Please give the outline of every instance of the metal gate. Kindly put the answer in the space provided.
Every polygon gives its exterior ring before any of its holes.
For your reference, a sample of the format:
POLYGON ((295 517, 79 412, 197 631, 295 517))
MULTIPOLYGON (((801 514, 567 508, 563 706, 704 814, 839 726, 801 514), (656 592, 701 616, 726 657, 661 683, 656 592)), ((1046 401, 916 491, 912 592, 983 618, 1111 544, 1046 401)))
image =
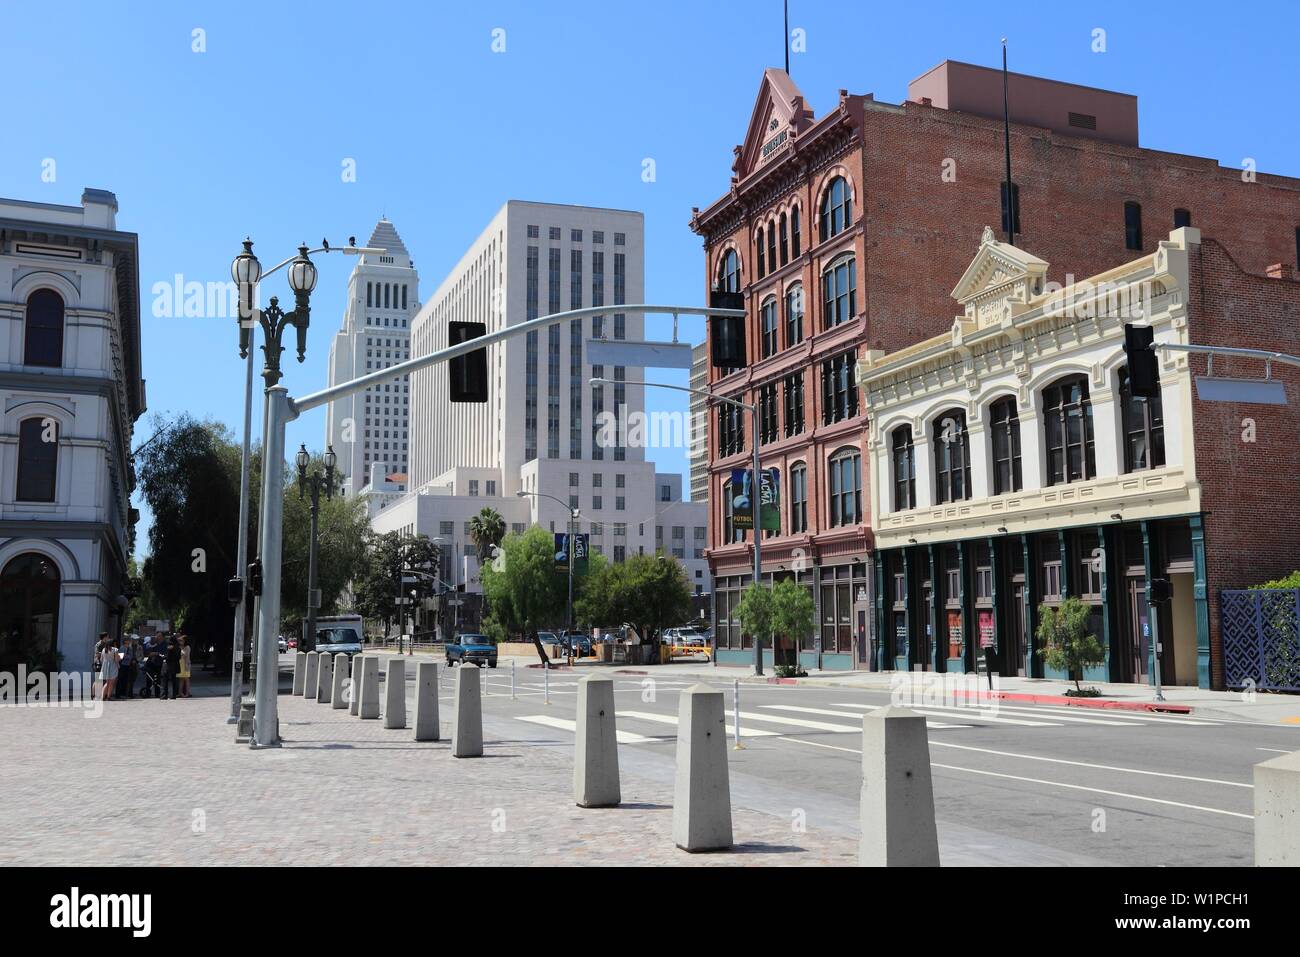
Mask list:
POLYGON ((1300 589, 1252 589, 1221 591, 1221 628, 1226 686, 1234 689, 1252 686, 1261 690, 1300 691, 1300 589))

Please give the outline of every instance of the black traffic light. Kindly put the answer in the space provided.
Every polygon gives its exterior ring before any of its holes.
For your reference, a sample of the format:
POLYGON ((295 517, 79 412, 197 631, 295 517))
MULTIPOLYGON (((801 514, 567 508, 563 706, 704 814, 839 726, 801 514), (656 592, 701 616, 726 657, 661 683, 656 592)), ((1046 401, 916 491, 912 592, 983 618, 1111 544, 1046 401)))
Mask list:
POLYGON ((263 595, 263 572, 261 560, 258 558, 249 563, 247 579, 249 592, 255 597, 263 595))
POLYGON ((240 577, 236 576, 228 580, 228 600, 232 606, 238 606, 242 600, 244 582, 240 577))
MULTIPOLYGON (((717 368, 740 368, 747 364, 745 344, 745 317, 711 316, 709 320, 711 336, 711 365, 717 368)), ((713 290, 710 296, 710 308, 729 309, 744 309, 744 297, 742 293, 713 290)))
MULTIPOLYGON (((450 401, 464 403, 484 403, 488 401, 487 362, 487 349, 483 348, 449 360, 450 401)), ((451 346, 486 335, 486 324, 480 322, 448 321, 448 342, 451 346)))
POLYGON ((1170 601, 1173 593, 1171 580, 1165 578, 1153 578, 1150 582, 1150 603, 1155 604, 1162 604, 1170 601))
POLYGON ((1127 360, 1129 381, 1131 393, 1134 397, 1159 398, 1158 366, 1156 353, 1150 348, 1153 341, 1154 329, 1150 326, 1140 326, 1132 324, 1124 324, 1125 340, 1124 349, 1127 360))

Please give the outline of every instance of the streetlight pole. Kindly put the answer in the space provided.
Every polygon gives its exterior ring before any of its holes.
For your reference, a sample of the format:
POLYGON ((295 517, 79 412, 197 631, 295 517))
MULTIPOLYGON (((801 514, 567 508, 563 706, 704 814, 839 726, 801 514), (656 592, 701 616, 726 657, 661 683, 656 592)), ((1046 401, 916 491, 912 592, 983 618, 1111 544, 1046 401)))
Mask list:
MULTIPOLYGON (((750 412, 752 425, 751 443, 752 447, 752 484, 750 495, 754 541, 753 556, 753 583, 759 585, 761 578, 761 537, 759 500, 761 485, 761 472, 759 442, 759 420, 757 404, 750 404, 705 390, 663 383, 624 381, 623 385, 663 388, 702 396, 709 400, 715 400, 750 412)), ((761 636, 754 635, 754 661, 755 675, 764 675, 761 642, 761 636)), ((590 384, 615 384, 614 380, 598 377, 589 379, 590 384)))
MULTIPOLYGON (((305 635, 309 651, 314 650, 316 641, 316 623, 319 604, 316 594, 317 587, 318 521, 322 476, 320 472, 312 472, 309 477, 310 456, 303 443, 296 456, 295 463, 297 467, 300 499, 310 490, 310 529, 307 608, 307 619, 305 635)), ((323 456, 325 470, 323 480, 327 500, 331 499, 337 458, 330 444, 323 456)))
MULTIPOLYGON (((252 420, 254 359, 252 341, 254 329, 260 324, 266 330, 268 326, 257 304, 259 282, 292 263, 298 275, 304 273, 300 260, 307 259, 314 288, 315 270, 307 257, 322 252, 341 252, 346 254, 383 253, 385 249, 356 246, 354 237, 350 237, 346 247, 332 247, 326 242, 320 247, 308 251, 301 246, 297 256, 289 257, 263 273, 260 261, 252 250, 253 242, 246 238, 241 251, 232 261, 231 274, 239 293, 239 329, 240 357, 246 360, 243 438, 241 452, 241 470, 236 569, 231 583, 238 595, 232 641, 231 711, 226 723, 237 723, 239 718, 243 675, 248 563, 248 533, 250 502, 250 451, 252 420)), ((279 344, 277 336, 274 353, 268 347, 270 340, 263 347, 268 364, 274 362, 275 382, 279 380, 279 344)), ((254 621, 260 620, 260 601, 255 596, 254 621)), ((267 436, 268 417, 263 415, 263 437, 267 436)), ((307 320, 304 314, 302 331, 304 336, 307 320)), ((276 383, 267 378, 267 390, 276 383)), ((303 359, 301 346, 299 361, 303 359)))

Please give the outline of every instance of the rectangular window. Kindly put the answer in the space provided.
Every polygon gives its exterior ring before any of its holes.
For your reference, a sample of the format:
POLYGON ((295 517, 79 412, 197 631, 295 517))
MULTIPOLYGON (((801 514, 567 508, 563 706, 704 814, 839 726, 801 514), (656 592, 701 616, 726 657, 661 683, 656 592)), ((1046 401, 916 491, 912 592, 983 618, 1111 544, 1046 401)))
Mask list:
POLYGON ((486 492, 487 496, 492 497, 496 496, 496 480, 486 480, 486 492))
POLYGON ((562 233, 560 228, 552 226, 548 228, 548 232, 549 240, 554 241, 560 241, 562 233))
POLYGON ((855 359, 853 352, 822 361, 823 425, 856 416, 858 412, 858 391, 856 386, 854 365, 855 359))
POLYGON ((783 392, 785 419, 785 433, 787 437, 801 433, 804 429, 804 375, 802 370, 786 376, 783 382, 783 392))
POLYGON ((775 383, 769 383, 760 387, 758 396, 759 412, 760 443, 765 444, 775 441, 778 436, 778 426, 776 392, 775 383))
POLYGON ((583 231, 580 229, 571 229, 571 242, 576 243, 581 243, 583 240, 583 231))
POLYGON ((855 260, 851 258, 839 262, 823 273, 823 328, 828 329, 853 319, 856 314, 856 273, 855 260))
POLYGON ((791 531, 795 533, 806 532, 808 527, 807 522, 807 471, 804 466, 799 465, 792 468, 790 472, 790 513, 791 531))
POLYGON ((469 480, 468 484, 469 488, 469 494, 472 498, 478 496, 479 490, 479 480, 469 480))
POLYGON ((1189 210, 1181 208, 1174 209, 1174 228, 1190 227, 1192 224, 1191 214, 1189 210))
POLYGON ((1124 203, 1125 237, 1126 250, 1141 250, 1143 246, 1142 239, 1141 206, 1136 202, 1129 201, 1124 203))

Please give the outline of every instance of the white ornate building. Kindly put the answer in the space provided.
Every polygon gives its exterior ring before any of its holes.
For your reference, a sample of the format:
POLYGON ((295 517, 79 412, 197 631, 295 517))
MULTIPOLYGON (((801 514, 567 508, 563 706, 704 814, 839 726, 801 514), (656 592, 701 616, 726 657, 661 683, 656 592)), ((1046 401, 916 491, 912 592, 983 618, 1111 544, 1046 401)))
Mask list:
POLYGON ((0 199, 0 670, 11 671, 18 665, 88 671, 95 638, 100 631, 118 633, 133 533, 131 442, 135 422, 146 409, 141 366, 137 235, 116 229, 117 200, 111 192, 87 188, 78 206, 0 199))

